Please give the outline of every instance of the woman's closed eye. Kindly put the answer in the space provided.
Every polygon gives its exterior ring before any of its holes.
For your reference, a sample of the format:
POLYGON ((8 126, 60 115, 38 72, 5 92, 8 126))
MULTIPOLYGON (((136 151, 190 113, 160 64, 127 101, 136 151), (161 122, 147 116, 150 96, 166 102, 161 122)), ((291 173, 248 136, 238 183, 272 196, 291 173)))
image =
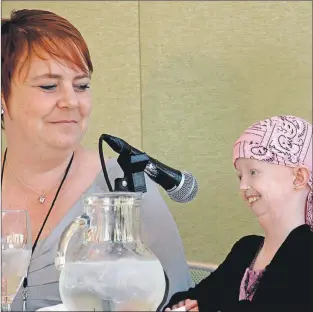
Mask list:
POLYGON ((56 89, 57 85, 56 84, 53 84, 49 85, 42 85, 38 87, 40 88, 47 91, 51 91, 56 89))
MULTIPOLYGON (((73 87, 75 91, 79 92, 83 92, 87 90, 91 86, 88 84, 80 84, 78 85, 74 85, 73 87)), ((43 85, 39 86, 39 88, 45 91, 55 91, 57 88, 58 87, 57 84, 52 84, 50 85, 43 85)))
POLYGON ((80 84, 75 86, 74 85, 75 90, 77 90, 79 92, 83 92, 90 88, 90 85, 88 84, 80 84))

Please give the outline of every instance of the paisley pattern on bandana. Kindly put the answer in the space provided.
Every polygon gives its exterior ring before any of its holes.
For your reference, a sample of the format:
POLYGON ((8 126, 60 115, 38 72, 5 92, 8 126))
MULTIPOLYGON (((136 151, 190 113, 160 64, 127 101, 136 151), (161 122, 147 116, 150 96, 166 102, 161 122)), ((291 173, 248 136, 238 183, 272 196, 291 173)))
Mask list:
POLYGON ((295 167, 299 165, 305 165, 310 171, 309 185, 312 191, 308 195, 306 211, 306 223, 310 225, 313 232, 313 197, 312 150, 312 125, 303 119, 293 116, 275 116, 256 123, 249 127, 235 143, 233 151, 233 163, 235 166, 235 161, 239 158, 249 158, 284 166, 295 167))

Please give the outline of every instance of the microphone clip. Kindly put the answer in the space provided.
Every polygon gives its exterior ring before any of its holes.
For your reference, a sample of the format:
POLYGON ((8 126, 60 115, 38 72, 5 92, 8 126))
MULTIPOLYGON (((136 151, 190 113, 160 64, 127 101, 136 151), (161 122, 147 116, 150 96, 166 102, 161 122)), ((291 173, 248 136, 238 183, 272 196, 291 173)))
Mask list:
POLYGON ((144 193, 147 191, 145 182, 144 171, 149 161, 149 156, 145 153, 141 153, 137 155, 130 155, 128 151, 125 151, 120 154, 117 160, 124 173, 124 178, 119 178, 115 179, 115 183, 114 190, 116 192, 120 191, 127 192, 139 192, 144 193))

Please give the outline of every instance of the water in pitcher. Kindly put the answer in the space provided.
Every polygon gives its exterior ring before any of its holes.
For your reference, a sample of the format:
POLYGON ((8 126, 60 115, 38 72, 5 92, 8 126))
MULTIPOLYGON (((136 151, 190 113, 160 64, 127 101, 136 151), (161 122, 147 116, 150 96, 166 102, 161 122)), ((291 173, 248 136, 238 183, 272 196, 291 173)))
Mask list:
POLYGON ((60 277, 60 290, 61 298, 65 306, 68 311, 155 311, 163 299, 165 291, 165 281, 164 276, 159 274, 161 266, 159 261, 151 260, 144 260, 140 261, 129 258, 121 258, 123 259, 112 261, 85 262, 81 266, 79 262, 72 263, 68 261, 62 270, 60 277), (142 274, 138 277, 138 266, 142 274), (114 303, 110 298, 115 298, 114 303), (146 298, 143 302, 142 298, 146 298))
POLYGON ((30 262, 31 254, 31 250, 21 249, 17 249, 11 248, 13 249, 6 249, 1 251, 2 255, 2 262, 1 266, 2 270, 2 278, 1 297, 7 297, 8 303, 13 300, 16 293, 20 287, 23 279, 25 276, 30 262))

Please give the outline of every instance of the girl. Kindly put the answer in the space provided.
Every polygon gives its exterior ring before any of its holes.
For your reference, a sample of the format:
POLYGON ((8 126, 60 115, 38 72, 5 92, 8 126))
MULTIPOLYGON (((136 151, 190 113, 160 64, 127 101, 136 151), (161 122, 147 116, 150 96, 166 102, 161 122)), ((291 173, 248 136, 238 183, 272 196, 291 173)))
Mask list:
POLYGON ((186 310, 192 311, 221 312, 232 311, 260 311, 264 312, 277 311, 313 311, 313 225, 312 192, 312 125, 302 119, 292 116, 277 116, 259 122, 249 127, 235 143, 233 151, 233 164, 237 170, 240 183, 240 188, 243 198, 257 218, 264 231, 264 237, 253 235, 244 237, 235 244, 225 260, 213 273, 194 288, 175 294, 171 299, 165 311, 184 306, 186 310))

